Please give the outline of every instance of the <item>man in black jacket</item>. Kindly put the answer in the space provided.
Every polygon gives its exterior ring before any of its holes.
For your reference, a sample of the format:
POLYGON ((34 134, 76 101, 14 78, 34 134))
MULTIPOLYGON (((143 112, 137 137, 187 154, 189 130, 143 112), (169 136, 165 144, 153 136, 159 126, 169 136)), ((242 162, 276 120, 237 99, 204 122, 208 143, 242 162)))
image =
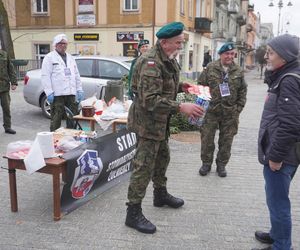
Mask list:
POLYGON ((292 226, 291 217, 291 206, 289 198, 289 189, 291 181, 296 172, 299 162, 296 156, 295 149, 295 143, 300 140, 300 79, 296 76, 300 74, 300 68, 298 60, 299 50, 299 38, 288 34, 285 34, 272 39, 268 44, 265 56, 267 63, 267 69, 270 73, 266 75, 266 81, 269 87, 262 115, 258 140, 258 154, 259 162, 265 166, 263 171, 265 182, 265 189, 267 205, 269 209, 271 228, 269 232, 256 231, 255 236, 258 241, 271 245, 264 250, 270 249, 275 250, 290 250, 292 242, 291 237, 291 230, 292 226))

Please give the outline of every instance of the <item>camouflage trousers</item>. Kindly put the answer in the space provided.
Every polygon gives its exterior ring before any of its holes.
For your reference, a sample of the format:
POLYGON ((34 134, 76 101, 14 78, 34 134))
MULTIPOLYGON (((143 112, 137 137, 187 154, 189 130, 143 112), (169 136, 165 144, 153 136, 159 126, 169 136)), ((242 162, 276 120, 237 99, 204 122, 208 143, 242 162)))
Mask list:
POLYGON ((168 140, 160 141, 156 141, 143 138, 139 138, 137 145, 137 150, 134 158, 132 162, 133 166, 133 171, 130 180, 128 191, 128 199, 131 204, 141 203, 145 195, 147 187, 152 178, 154 188, 166 187, 167 178, 166 175, 167 168, 170 160, 170 153, 168 144, 168 140))
POLYGON ((216 160, 216 164, 222 166, 226 166, 230 158, 231 154, 231 148, 234 136, 237 134, 239 120, 238 116, 225 117, 221 115, 216 115, 207 113, 205 118, 205 122, 203 124, 200 129, 201 137, 201 157, 202 163, 208 165, 212 165, 213 161, 214 154, 215 148, 215 143, 214 143, 216 131, 219 130, 218 149, 216 160))
POLYGON ((67 115, 66 117, 65 106, 69 108, 75 116, 76 115, 78 114, 78 105, 76 101, 75 100, 75 96, 73 95, 70 95, 66 96, 55 96, 54 99, 53 103, 51 105, 51 116, 50 131, 54 131, 59 128, 61 127, 61 122, 65 117, 66 119, 66 127, 69 128, 74 128, 74 121, 70 119, 68 119, 67 115))
POLYGON ((11 121, 10 104, 11 99, 10 96, 9 91, 4 91, 6 92, 0 92, 0 101, 3 113, 3 125, 4 129, 12 128, 11 127, 11 121))

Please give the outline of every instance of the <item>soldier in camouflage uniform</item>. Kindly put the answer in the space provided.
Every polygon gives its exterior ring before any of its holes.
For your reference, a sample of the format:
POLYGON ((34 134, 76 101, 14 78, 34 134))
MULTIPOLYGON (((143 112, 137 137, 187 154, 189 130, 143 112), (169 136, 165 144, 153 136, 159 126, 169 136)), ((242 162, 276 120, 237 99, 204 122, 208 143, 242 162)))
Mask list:
POLYGON ((145 218, 142 212, 141 203, 145 195, 147 187, 151 179, 153 180, 154 194, 153 206, 160 207, 167 205, 174 208, 180 207, 185 203, 182 199, 174 197, 167 192, 166 185, 167 180, 166 173, 170 157, 168 142, 169 132, 169 121, 171 115, 180 112, 193 117, 198 117, 203 115, 203 109, 197 105, 192 103, 177 103, 176 98, 178 91, 186 91, 192 85, 188 83, 179 83, 179 77, 180 67, 175 59, 178 54, 184 40, 183 31, 184 25, 179 22, 174 22, 162 27, 157 33, 158 40, 155 46, 151 50, 144 54, 137 60, 133 74, 132 81, 132 90, 134 94, 134 101, 129 110, 128 123, 128 128, 137 133, 138 137, 137 149, 136 154, 133 160, 133 169, 128 190, 128 201, 127 215, 125 223, 126 225, 144 233, 154 233, 157 229, 150 221, 145 218))
POLYGON ((3 126, 5 130, 5 133, 11 134, 15 134, 17 132, 11 128, 11 123, 10 102, 10 96, 9 92, 11 88, 11 90, 15 90, 18 84, 17 83, 17 79, 15 70, 10 59, 8 55, 4 50, 0 49, 0 100, 2 108, 3 114, 3 126))
POLYGON ((201 154, 202 166, 199 171, 200 175, 205 176, 211 169, 215 147, 214 140, 217 129, 219 131, 218 151, 216 159, 217 172, 220 177, 226 177, 227 173, 225 168, 231 156, 231 148, 234 137, 238 131, 239 115, 243 109, 246 102, 247 85, 244 79, 243 73, 240 67, 234 63, 235 51, 234 45, 231 43, 226 43, 219 49, 220 59, 209 64, 207 68, 199 77, 198 84, 209 86, 212 97, 208 110, 204 119, 204 122, 200 129, 201 137, 201 154))

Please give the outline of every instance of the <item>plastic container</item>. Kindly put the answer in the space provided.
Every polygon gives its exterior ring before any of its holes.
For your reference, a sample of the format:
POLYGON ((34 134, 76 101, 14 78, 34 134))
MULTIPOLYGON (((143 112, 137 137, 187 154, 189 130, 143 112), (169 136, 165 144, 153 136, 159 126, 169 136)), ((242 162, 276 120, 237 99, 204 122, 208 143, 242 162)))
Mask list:
POLYGON ((119 80, 110 80, 112 81, 108 81, 106 86, 105 88, 105 92, 104 99, 107 104, 113 97, 117 97, 115 98, 123 102, 124 91, 123 82, 119 80))

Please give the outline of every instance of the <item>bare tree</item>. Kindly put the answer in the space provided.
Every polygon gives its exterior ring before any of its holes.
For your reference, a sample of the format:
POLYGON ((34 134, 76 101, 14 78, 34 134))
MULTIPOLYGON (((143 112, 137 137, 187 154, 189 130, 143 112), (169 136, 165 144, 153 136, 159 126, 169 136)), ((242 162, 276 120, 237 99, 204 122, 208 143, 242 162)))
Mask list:
POLYGON ((5 8, 2 0, 0 0, 0 39, 2 47, 2 49, 4 49, 13 60, 15 57, 12 39, 11 36, 9 24, 7 12, 5 8))

